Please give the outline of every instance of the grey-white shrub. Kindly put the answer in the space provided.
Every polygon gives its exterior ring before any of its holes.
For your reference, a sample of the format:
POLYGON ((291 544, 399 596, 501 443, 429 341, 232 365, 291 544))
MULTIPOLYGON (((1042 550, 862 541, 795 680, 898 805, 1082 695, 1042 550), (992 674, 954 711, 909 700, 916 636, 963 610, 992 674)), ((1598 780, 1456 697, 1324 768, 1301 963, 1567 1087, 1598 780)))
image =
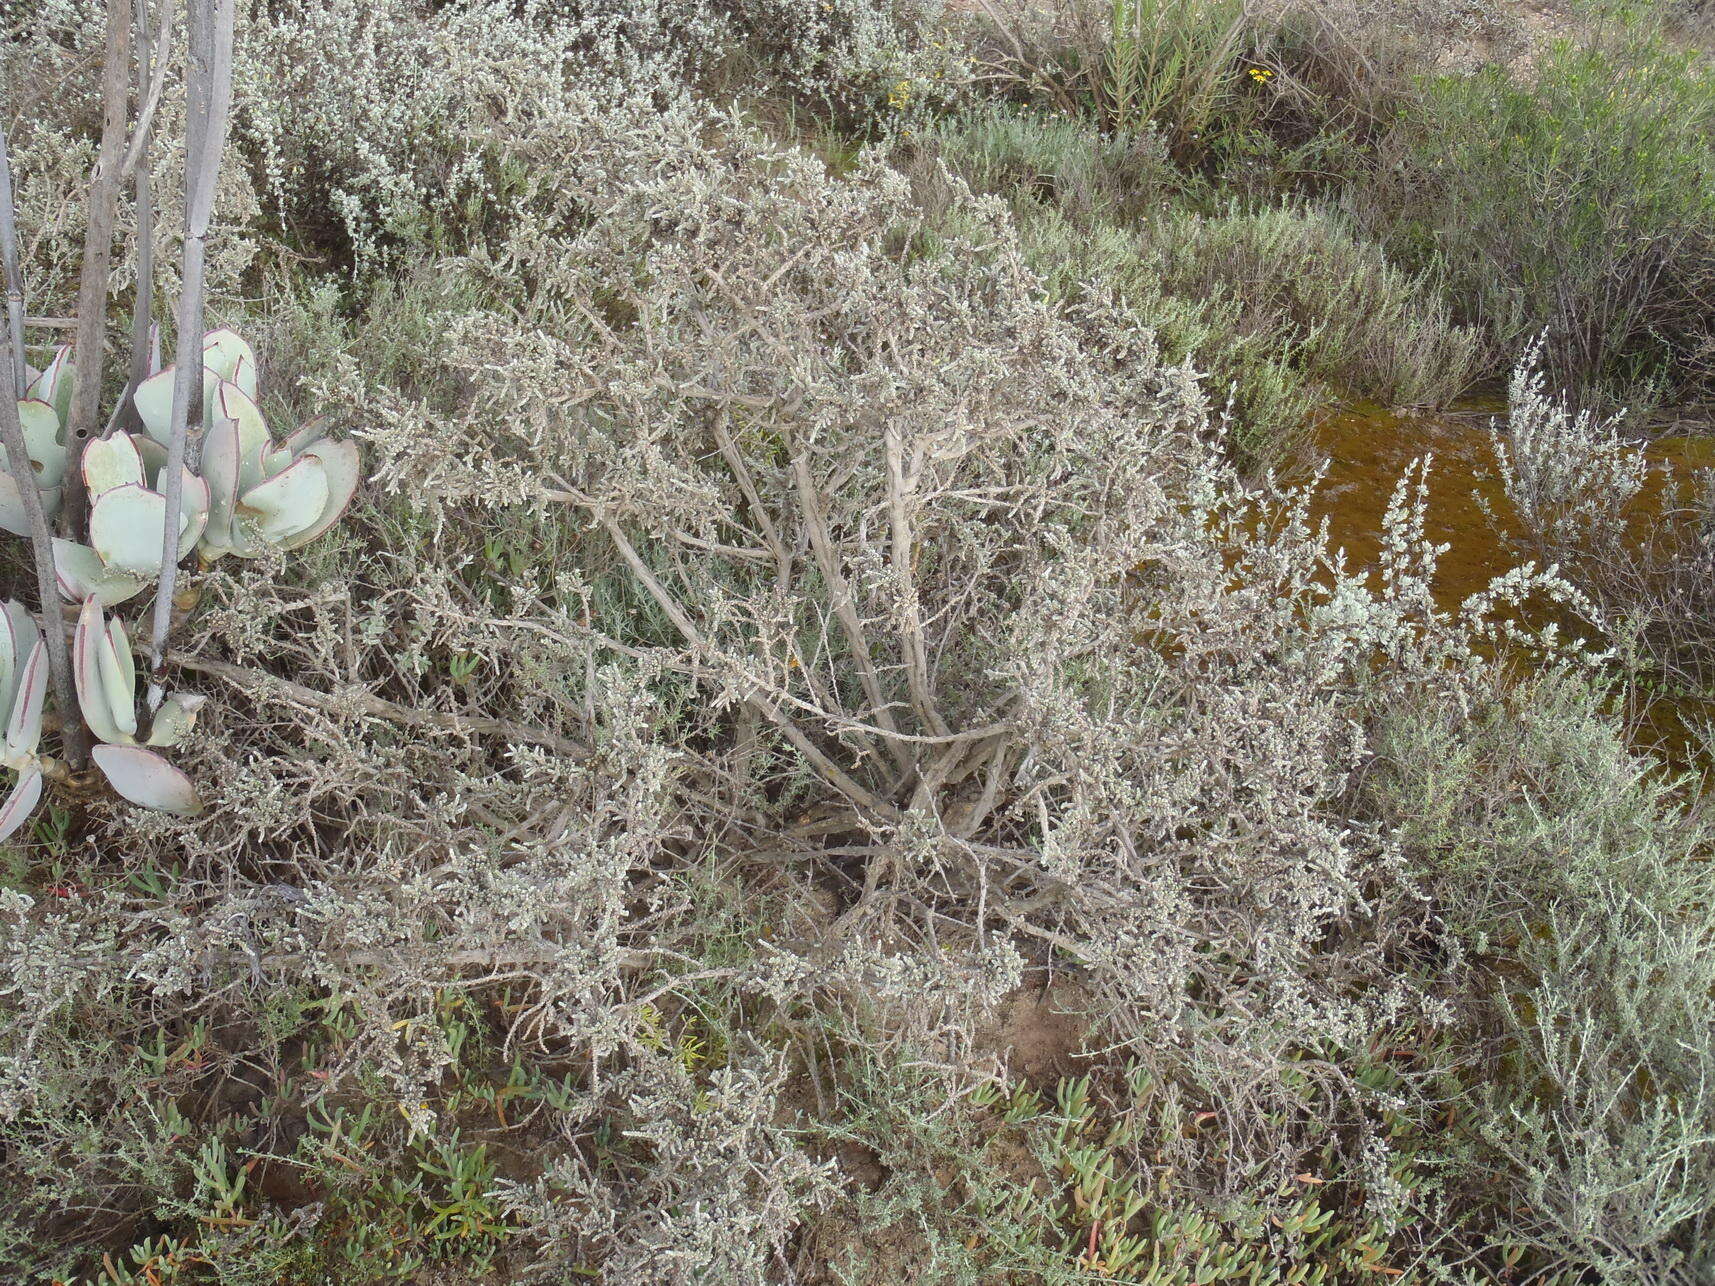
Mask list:
POLYGON ((1374 808, 1404 820, 1397 833, 1452 935, 1472 956, 1472 981, 1490 993, 1496 1041, 1471 1045, 1472 1066, 1461 1109, 1467 1163, 1480 1182, 1515 1195, 1508 1231, 1542 1260, 1616 1283, 1695 1282, 1709 1276, 1715 1182, 1709 1129, 1715 1050, 1710 1018, 1712 957, 1704 909, 1714 894, 1707 818, 1684 800, 1684 783, 1632 754, 1603 710, 1604 692, 1586 676, 1547 670, 1515 686, 1475 693, 1463 711, 1426 692, 1401 694, 1378 719, 1375 765, 1362 785, 1374 808))
POLYGON ((942 30, 942 0, 845 0, 837 5, 779 0, 604 0, 572 6, 537 0, 515 5, 486 0, 461 0, 428 17, 414 0, 334 0, 253 13, 235 67, 235 129, 261 157, 264 193, 282 214, 336 220, 362 266, 384 262, 401 241, 422 240, 435 228, 504 226, 528 210, 529 189, 543 179, 505 165, 488 143, 493 108, 458 78, 468 72, 484 79, 504 65, 533 80, 553 82, 552 95, 623 96, 639 86, 655 85, 670 99, 715 75, 721 64, 740 58, 804 97, 848 114, 911 115, 966 79, 958 45, 942 30), (326 201, 311 212, 294 206, 311 175, 326 176, 326 201), (575 64, 604 66, 612 81, 579 76, 575 64))
POLYGON ((1510 511, 1494 517, 1522 552, 1556 561, 1609 621, 1608 632, 1620 642, 1629 664, 1677 683, 1700 683, 1715 670, 1715 487, 1705 475, 1670 458, 1652 463, 1643 441, 1623 435, 1623 412, 1602 419, 1587 410, 1574 413, 1565 398, 1548 390, 1533 347, 1520 362, 1510 384, 1508 413, 1493 427, 1498 478, 1510 511))
POLYGON ((593 1244, 608 1249, 603 1270, 617 1280, 763 1282, 774 1278, 787 1253, 798 1216, 826 1203, 836 1190, 833 1162, 814 1162, 779 1123, 782 1093, 789 1073, 779 1060, 765 1061, 751 1056, 713 1074, 707 1087, 699 1084, 671 1057, 648 1057, 585 1103, 592 1123, 601 1113, 623 1120, 626 1136, 647 1148, 652 1162, 639 1187, 618 1185, 574 1155, 560 1157, 538 1181, 505 1184, 505 1202, 532 1226, 548 1234, 549 1254, 576 1258, 580 1247, 593 1244))
POLYGON ((1583 554, 1612 555, 1624 540, 1627 509, 1642 489, 1650 466, 1639 443, 1621 436, 1622 414, 1599 419, 1590 409, 1573 412, 1566 398, 1549 390, 1537 343, 1517 363, 1509 385, 1507 415, 1495 423, 1493 440, 1501 485, 1526 540, 1552 558, 1565 558, 1583 554))
MULTIPOLYGON (((1278 1051, 1291 1045, 1358 1047, 1397 1024, 1453 1021, 1453 1011, 1386 964, 1393 935, 1434 934, 1433 913, 1383 826, 1354 820, 1343 804, 1365 748, 1348 688, 1385 656, 1404 679, 1479 663, 1459 625, 1434 610, 1419 505, 1401 504, 1384 592, 1347 575, 1325 588, 1325 549, 1305 518, 1250 536, 1260 503, 1219 460, 1217 428, 1191 370, 1164 367, 1134 313, 1100 300, 1069 316, 1046 301, 998 204, 970 203, 966 235, 900 261, 894 248, 919 218, 901 178, 873 164, 844 181, 742 133, 711 146, 691 106, 663 114, 654 101, 595 105, 542 87, 494 146, 522 173, 554 172, 501 258, 554 266, 478 309, 440 273, 444 306, 421 341, 441 374, 410 397, 365 378, 360 358, 326 394, 370 408, 377 475, 440 524, 458 512, 540 507, 581 531, 576 571, 515 594, 511 606, 571 649, 630 658, 703 693, 680 743, 710 777, 792 801, 790 812, 745 812, 747 843, 814 864, 829 846, 861 855, 865 871, 841 924, 853 942, 924 942, 934 926, 947 953, 912 953, 929 972, 946 972, 994 933, 1074 955, 1112 1026, 1225 1109, 1235 1157, 1215 1187, 1258 1183, 1252 1166, 1289 1178, 1307 1117, 1278 1051), (1321 945, 1340 923, 1368 926, 1333 957, 1321 945), (1193 996, 1220 997, 1215 1027, 1195 1018, 1193 996), (726 724, 753 730, 731 754, 726 724), (609 298, 601 316, 567 301, 609 298)), ((865 1020, 925 1046, 947 1039, 922 976, 823 968, 810 976, 885 1000, 865 1020)), ((1316 1083, 1321 1122, 1362 1117, 1371 1096, 1336 1060, 1316 1083)), ((719 830, 736 805, 719 792, 691 806, 719 830)))
MULTIPOLYGON (((1474 746, 1465 718, 1505 683, 1474 638, 1483 614, 1560 583, 1525 571, 1454 617, 1436 607, 1420 479, 1399 488, 1377 582, 1333 563, 1305 492, 1249 488, 1222 460, 1221 429, 1192 370, 1164 363, 1140 315, 1098 294, 1066 312, 1029 268, 1005 210, 958 193, 950 233, 872 156, 843 177, 702 104, 673 62, 618 28, 573 46, 526 14, 400 5, 380 13, 374 65, 391 49, 419 85, 384 107, 345 93, 249 126, 284 167, 337 143, 359 168, 340 185, 359 232, 448 211, 420 188, 480 129, 487 172, 508 177, 506 212, 456 252, 416 257, 407 238, 355 321, 325 288, 278 300, 257 341, 300 353, 315 400, 362 407, 383 493, 310 548, 296 583, 214 568, 188 644, 226 667, 223 692, 183 751, 211 806, 199 827, 94 808, 96 838, 172 881, 108 882, 67 906, 1 902, 0 1103, 21 1146, 4 1157, 19 1203, 100 1211, 135 1190, 121 1161, 82 1142, 139 1130, 118 1106, 128 1046, 211 1013, 259 1024, 295 997, 339 997, 352 1025, 322 1073, 400 1105, 403 1131, 448 1131, 434 1101, 455 1056, 432 1019, 447 992, 509 998, 496 1043, 583 1077, 552 1115, 568 1160, 508 1199, 532 1247, 522 1270, 551 1281, 571 1258, 751 1282, 828 1194, 790 1124, 781 1078, 845 1041, 932 1075, 950 1104, 992 1065, 995 1003, 1035 966, 1075 975, 1101 1045, 1125 1044, 1185 1105, 1218 1113, 1205 1142, 1182 1132, 1132 1163, 1228 1208, 1267 1201, 1311 1158, 1368 1179, 1383 1212, 1400 1213, 1390 1129, 1436 1131, 1461 1059, 1436 1052, 1502 1015, 1462 923, 1474 883, 1410 831, 1426 789, 1380 795, 1377 723, 1412 700, 1455 750, 1474 746), (651 1045, 645 1007, 716 1005, 754 1042, 695 1079, 651 1045), (616 1123, 631 1175, 591 1175, 574 1160, 589 1130, 616 1123), (1409 1043, 1423 1052, 1378 1089, 1375 1053, 1409 1043), (253 678, 290 665, 296 689, 253 678), (112 1038, 91 1052, 87 1014, 112 1038)), ((1566 790, 1530 802, 1598 872, 1628 852, 1576 841, 1619 828, 1598 799, 1566 790)), ((1492 1212, 1528 1191, 1534 1162, 1493 1154, 1478 1186, 1444 1163, 1433 1178, 1492 1212)), ((1689 1240, 1707 1214, 1690 1211, 1662 1239, 1689 1240)), ((1557 847, 1532 847, 1540 878, 1557 847)))

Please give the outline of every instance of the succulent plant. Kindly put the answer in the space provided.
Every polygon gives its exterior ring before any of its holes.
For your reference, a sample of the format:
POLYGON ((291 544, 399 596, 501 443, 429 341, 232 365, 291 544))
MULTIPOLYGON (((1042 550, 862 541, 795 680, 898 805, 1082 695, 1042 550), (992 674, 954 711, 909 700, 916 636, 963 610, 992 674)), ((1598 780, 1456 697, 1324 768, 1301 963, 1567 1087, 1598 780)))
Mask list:
POLYGON ((62 427, 69 417, 70 406, 76 384, 76 370, 72 358, 70 345, 59 345, 46 368, 39 371, 30 370, 24 398, 43 402, 51 406, 62 427))
POLYGON ((178 745, 191 730, 205 698, 194 694, 170 695, 155 714, 146 739, 139 739, 136 666, 128 638, 119 620, 107 620, 99 600, 90 597, 82 607, 74 638, 73 667, 79 705, 85 722, 100 742, 91 751, 93 761, 121 796, 144 807, 186 815, 198 814, 203 806, 188 776, 150 748, 178 745))
MULTIPOLYGON (((89 546, 59 539, 54 542, 55 565, 62 593, 73 602, 94 598, 108 607, 134 596, 160 574, 166 501, 162 481, 167 449, 143 435, 117 433, 88 443, 81 465, 90 501, 89 546)), ((211 506, 208 483, 185 469, 182 478, 180 516, 180 548, 189 551, 202 536, 211 506)))
POLYGON ((0 761, 19 775, 15 784, 0 806, 0 841, 8 837, 24 823, 41 797, 43 786, 43 764, 37 753, 49 678, 46 651, 39 628, 28 610, 14 600, 6 600, 0 607, 0 715, 4 720, 4 739, 0 746, 0 761))
MULTIPOLYGON (((60 593, 80 606, 70 675, 82 721, 96 737, 91 759, 121 797, 146 807, 192 816, 203 807, 189 778, 156 751, 178 744, 192 729, 203 698, 190 693, 149 699, 159 706, 145 731, 139 724, 137 668, 124 626, 104 610, 133 597, 162 575, 163 530, 168 517, 166 475, 175 370, 170 366, 142 380, 132 396, 144 432, 120 432, 89 442, 78 462, 89 499, 88 543, 53 539, 53 563, 60 593)), ((276 443, 256 403, 257 369, 251 347, 228 329, 209 333, 203 346, 204 391, 198 472, 186 467, 180 480, 180 550, 196 549, 205 563, 228 554, 250 557, 301 546, 332 527, 355 493, 361 464, 354 444, 327 439, 325 421, 315 420, 276 443)), ((0 807, 0 840, 18 828, 42 795, 45 760, 37 756, 49 676, 46 645, 34 620, 20 604, 0 604, 0 762, 18 773, 18 782, 0 807)), ((64 347, 45 371, 33 372, 19 406, 27 447, 46 509, 56 508, 68 460, 66 424, 76 374, 64 347)), ((25 534, 21 498, 9 474, 0 474, 0 528, 25 534)), ((166 629, 158 615, 154 648, 164 648, 166 629)))
MULTIPOLYGON (((217 395, 222 384, 231 384, 253 410, 257 393, 257 369, 253 349, 231 329, 223 329, 207 333, 203 345, 204 379, 201 428, 205 430, 212 424, 219 399, 217 395)), ((164 446, 168 444, 176 368, 176 364, 164 367, 139 384, 133 396, 134 405, 149 436, 164 446)), ((236 413, 243 404, 234 398, 231 413, 236 413)), ((255 420, 261 422, 260 411, 255 411, 255 420)))
MULTIPOLYGON (((210 497, 206 526, 197 537, 186 537, 185 547, 196 544, 202 559, 209 563, 227 554, 257 558, 269 548, 294 549, 321 535, 335 523, 357 489, 360 461, 354 444, 327 439, 325 420, 312 420, 279 444, 274 441, 256 401, 257 378, 254 355, 248 344, 228 329, 210 333, 205 340, 201 467, 210 497)), ((148 438, 164 447, 169 443, 173 370, 170 365, 139 385, 134 401, 148 438)))
POLYGON ((354 443, 325 438, 325 420, 312 420, 280 444, 273 443, 264 426, 259 437, 252 426, 237 418, 217 418, 203 445, 201 471, 210 493, 207 523, 197 550, 205 563, 229 553, 241 557, 258 557, 271 547, 289 551, 308 543, 334 525, 354 495, 359 478, 359 457, 354 443))
MULTIPOLYGON (((61 346, 45 370, 31 371, 23 399, 17 401, 20 423, 45 510, 50 516, 58 510, 61 497, 61 487, 68 460, 65 429, 76 375, 68 346, 61 346)), ((9 471, 0 471, 0 528, 13 534, 28 535, 18 486, 9 471)))

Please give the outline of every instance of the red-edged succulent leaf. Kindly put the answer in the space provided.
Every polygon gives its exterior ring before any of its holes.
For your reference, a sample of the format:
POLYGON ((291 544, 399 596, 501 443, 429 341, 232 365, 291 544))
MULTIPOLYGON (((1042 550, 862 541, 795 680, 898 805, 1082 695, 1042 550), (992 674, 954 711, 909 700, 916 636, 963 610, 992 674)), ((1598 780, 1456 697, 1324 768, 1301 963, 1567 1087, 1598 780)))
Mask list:
POLYGON ((48 680, 45 644, 39 639, 32 648, 22 670, 15 699, 8 719, 5 738, 7 757, 14 762, 34 755, 39 744, 48 680))
POLYGON ((168 448, 145 434, 131 434, 132 440, 138 451, 144 466, 146 483, 151 489, 160 490, 160 478, 167 458, 168 448))
POLYGON ((13 599, 7 599, 0 607, 4 620, 0 622, 0 717, 9 717, 23 674, 23 668, 33 647, 43 639, 34 618, 23 604, 13 599))
POLYGON ((6 620, 0 624, 0 710, 9 713, 22 672, 22 666, 33 643, 19 630, 11 617, 12 600, 7 600, 6 620))
POLYGON ((91 440, 85 447, 82 462, 82 473, 91 502, 117 487, 128 485, 147 486, 147 480, 144 459, 129 434, 117 433, 108 438, 91 440))
POLYGON ((29 538, 30 532, 22 499, 15 480, 9 471, 0 470, 0 529, 12 535, 29 538))
MULTIPOLYGON (((170 443, 170 428, 174 385, 176 378, 176 364, 161 369, 140 383, 133 395, 133 401, 145 431, 149 437, 164 446, 170 443)), ((213 415, 214 399, 220 382, 218 376, 205 368, 204 373, 202 429, 206 429, 213 415)), ((188 425, 192 432, 200 426, 188 425)))
POLYGON ((192 817, 203 810, 202 803, 189 777, 154 751, 138 746, 104 744, 93 747, 92 759, 119 795, 131 802, 143 807, 192 817))
POLYGON ((211 503, 211 494, 208 484, 203 478, 191 473, 187 467, 184 471, 181 489, 181 511, 184 521, 181 531, 180 545, 181 557, 197 545, 206 527, 211 503))
POLYGON ((98 598, 104 607, 111 607, 136 595, 146 586, 146 580, 105 566, 96 552, 89 547, 55 537, 52 544, 57 583, 61 594, 69 602, 80 603, 92 597, 98 598))
POLYGON ((25 397, 48 403, 54 410, 58 420, 63 425, 67 419, 76 381, 75 365, 71 359, 71 345, 59 345, 46 368, 34 376, 26 386, 25 397))
POLYGON ((168 696, 154 717, 146 744, 155 747, 170 747, 181 743, 193 728, 201 708, 207 699, 204 695, 195 693, 179 693, 168 696))
POLYGON ((223 380, 218 387, 215 419, 231 419, 237 422, 241 468, 237 490, 240 494, 261 482, 264 453, 273 446, 260 410, 253 398, 237 385, 223 380))
POLYGON ((277 543, 299 533, 315 523, 326 508, 329 490, 326 473, 318 459, 305 456, 245 493, 240 502, 240 515, 253 523, 258 534, 267 541, 277 543))
POLYGON ((332 425, 331 417, 322 414, 307 421, 285 438, 281 444, 294 458, 324 438, 332 425))
POLYGON ((137 729, 136 706, 136 676, 135 661, 130 643, 121 621, 116 617, 108 622, 100 650, 102 683, 117 723, 122 731, 134 736, 137 729))
POLYGON ((137 576, 153 577, 159 574, 162 554, 161 546, 166 504, 165 497, 136 483, 112 488, 91 506, 89 525, 91 545, 106 566, 137 576))
POLYGON ((135 674, 128 644, 120 628, 117 636, 124 655, 119 655, 112 632, 119 624, 107 625, 98 602, 93 597, 84 603, 74 635, 73 652, 74 679, 80 709, 89 728, 101 741, 112 744, 132 744, 137 725, 135 709, 135 674))
POLYGON ((204 338, 204 365, 222 380, 235 383, 253 400, 257 395, 257 369, 254 351, 246 341, 229 328, 221 328, 206 334, 204 338))
POLYGON ((50 404, 39 399, 25 399, 17 403, 20 425, 38 489, 58 487, 63 479, 67 463, 67 450, 61 440, 62 421, 50 404))
POLYGON ((290 550, 305 545, 327 531, 339 520, 352 499, 361 479, 361 461, 355 443, 342 440, 322 440, 305 451, 305 457, 320 461, 328 482, 328 497, 322 513, 309 527, 281 542, 282 548, 290 550))
POLYGON ((238 494, 240 440, 237 422, 227 419, 216 419, 204 443, 200 470, 211 495, 203 540, 206 555, 213 558, 230 551, 232 522, 238 494))
POLYGON ((43 779, 40 770, 31 766, 21 772, 17 782, 0 807, 0 841, 4 841, 16 832, 28 818, 41 798, 43 790, 43 779))

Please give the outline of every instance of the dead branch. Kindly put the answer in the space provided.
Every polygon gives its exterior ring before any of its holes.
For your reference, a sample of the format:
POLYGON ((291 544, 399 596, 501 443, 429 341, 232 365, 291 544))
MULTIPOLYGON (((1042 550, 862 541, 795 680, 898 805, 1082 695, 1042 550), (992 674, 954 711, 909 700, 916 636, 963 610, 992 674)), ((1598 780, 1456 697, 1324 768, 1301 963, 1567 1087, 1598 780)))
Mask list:
POLYGON ((161 571, 154 602, 149 651, 151 672, 146 701, 149 711, 157 711, 165 695, 161 679, 179 561, 182 496, 190 418, 196 413, 200 427, 203 380, 204 275, 206 242, 229 117, 234 16, 233 0, 197 0, 192 4, 187 62, 186 207, 182 276, 175 347, 176 365, 168 452, 162 489, 165 499, 161 571))
POLYGON ((407 726, 446 730, 468 735, 485 735, 538 746, 581 760, 594 754, 589 746, 548 731, 500 719, 407 707, 354 687, 335 693, 322 692, 262 671, 175 650, 166 653, 166 663, 184 670, 219 678, 245 690, 336 715, 370 717, 407 726))
MULTIPOLYGON (((104 359, 104 334, 113 237, 113 224, 126 138, 130 83, 131 14, 129 0, 108 0, 103 71, 103 124, 97 161, 91 173, 87 211, 87 227, 78 298, 75 355, 77 376, 66 434, 70 465, 66 473, 61 521, 67 534, 81 533, 87 513, 87 497, 80 465, 83 444, 96 432, 104 359)), ((87 737, 77 728, 67 730, 77 747, 67 746, 68 757, 79 767, 87 753, 87 737)))

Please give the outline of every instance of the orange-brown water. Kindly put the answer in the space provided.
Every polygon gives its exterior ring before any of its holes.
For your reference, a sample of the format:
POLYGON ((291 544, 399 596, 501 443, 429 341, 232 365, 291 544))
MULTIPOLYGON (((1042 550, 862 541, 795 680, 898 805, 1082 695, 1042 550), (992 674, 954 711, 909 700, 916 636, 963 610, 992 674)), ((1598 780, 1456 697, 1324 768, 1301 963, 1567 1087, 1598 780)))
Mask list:
MULTIPOLYGON (((1396 413, 1371 405, 1354 405, 1328 417, 1320 426, 1310 454, 1314 463, 1328 462, 1313 512, 1328 520, 1332 546, 1345 549, 1351 568, 1375 568, 1379 558, 1384 515, 1397 483, 1418 456, 1431 455, 1425 535, 1432 541, 1449 547, 1439 560, 1432 588, 1438 606, 1449 612, 1524 559, 1496 524, 1511 522, 1511 510, 1496 480, 1490 425, 1505 405, 1489 399, 1433 413, 1396 413)), ((1671 481, 1715 464, 1715 435, 1689 434, 1656 440, 1647 452, 1655 467, 1629 518, 1640 540, 1651 525, 1660 521, 1671 481)), ((1655 700, 1633 711, 1634 740, 1678 766, 1690 766, 1692 741, 1685 722, 1715 715, 1715 703, 1702 696, 1655 700)))
POLYGON ((1396 413, 1362 404, 1329 417, 1318 430, 1313 455, 1327 460, 1327 473, 1319 490, 1315 514, 1328 519, 1332 545, 1345 549, 1350 567, 1375 567, 1380 555, 1383 518, 1396 485, 1417 457, 1432 455, 1425 536, 1435 543, 1451 546, 1439 562, 1432 588, 1439 606, 1450 611, 1518 562, 1476 499, 1479 493, 1501 514, 1507 513, 1499 486, 1483 476, 1494 471, 1487 425, 1499 407, 1481 405, 1431 414, 1396 413))

